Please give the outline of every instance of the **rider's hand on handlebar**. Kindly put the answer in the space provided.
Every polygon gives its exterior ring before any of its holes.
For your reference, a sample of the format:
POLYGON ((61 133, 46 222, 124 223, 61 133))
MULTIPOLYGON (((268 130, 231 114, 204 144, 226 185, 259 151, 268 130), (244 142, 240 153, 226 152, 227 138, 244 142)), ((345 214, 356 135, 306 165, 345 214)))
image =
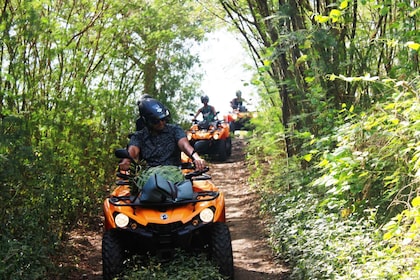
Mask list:
POLYGON ((206 163, 202 158, 197 155, 195 155, 193 161, 193 162, 195 166, 196 170, 202 170, 206 167, 206 163))
POLYGON ((128 170, 130 169, 131 161, 130 159, 126 158, 124 158, 119 164, 119 169, 122 170, 128 170))

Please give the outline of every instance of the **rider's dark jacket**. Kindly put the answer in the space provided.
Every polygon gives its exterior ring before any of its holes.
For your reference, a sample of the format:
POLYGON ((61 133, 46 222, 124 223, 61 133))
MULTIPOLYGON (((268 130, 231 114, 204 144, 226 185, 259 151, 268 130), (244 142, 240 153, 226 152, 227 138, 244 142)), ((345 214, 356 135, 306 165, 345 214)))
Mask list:
POLYGON ((135 132, 130 139, 129 145, 137 146, 140 150, 140 158, 146 161, 149 166, 169 165, 173 165, 177 166, 181 164, 181 152, 178 146, 178 141, 182 138, 186 137, 184 130, 180 126, 173 124, 166 124, 163 130, 156 135, 152 135, 147 127, 135 132))

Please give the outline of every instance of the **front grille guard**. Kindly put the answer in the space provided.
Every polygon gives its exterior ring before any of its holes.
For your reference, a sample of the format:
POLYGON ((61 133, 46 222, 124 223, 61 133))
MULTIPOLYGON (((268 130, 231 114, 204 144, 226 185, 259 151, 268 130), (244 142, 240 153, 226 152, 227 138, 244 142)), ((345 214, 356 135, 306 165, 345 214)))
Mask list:
POLYGON ((109 202, 113 205, 118 206, 129 206, 133 207, 134 206, 139 207, 150 208, 173 207, 180 206, 192 203, 215 200, 219 196, 219 192, 211 191, 205 191, 201 192, 195 192, 192 199, 183 200, 179 201, 159 202, 141 202, 139 195, 135 196, 131 195, 132 196, 113 196, 109 198, 109 202))

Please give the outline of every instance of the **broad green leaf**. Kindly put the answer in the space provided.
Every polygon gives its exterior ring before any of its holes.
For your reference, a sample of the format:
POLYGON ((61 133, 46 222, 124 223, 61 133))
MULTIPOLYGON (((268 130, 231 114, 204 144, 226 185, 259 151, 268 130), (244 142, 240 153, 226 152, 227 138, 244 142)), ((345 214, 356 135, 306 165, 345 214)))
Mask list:
POLYGON ((304 62, 308 60, 308 56, 307 55, 303 55, 299 57, 296 62, 296 65, 299 65, 304 62))
POLYGON ((271 65, 271 61, 269 60, 265 60, 263 62, 265 67, 266 66, 270 66, 271 65))
POLYGON ((394 119, 396 118, 392 119, 391 118, 391 123, 395 124, 395 125, 399 124, 399 119, 394 119))
POLYGON ((413 207, 416 207, 420 206, 420 197, 418 196, 414 198, 411 203, 413 207))
POLYGON ((386 110, 391 110, 395 108, 395 103, 391 103, 387 104, 384 108, 386 110))
POLYGON ((383 16, 387 15, 389 12, 389 7, 388 6, 384 6, 380 11, 380 15, 383 16))
POLYGON ((310 162, 312 158, 312 154, 307 154, 303 156, 303 159, 308 162, 310 162))
POLYGON ((383 236, 383 240, 386 240, 384 241, 391 239, 393 237, 393 233, 390 231, 386 232, 383 236))
POLYGON ((316 15, 318 16, 315 16, 315 21, 319 22, 320 23, 324 23, 329 22, 327 21, 331 18, 327 16, 316 15))
POLYGON ((311 82, 315 81, 315 77, 305 77, 305 81, 308 83, 313 83, 311 82))
POLYGON ((419 43, 415 43, 415 42, 410 41, 405 44, 405 45, 410 48, 416 51, 418 51, 420 49, 420 45, 419 43))
POLYGON ((348 2, 349 1, 345 0, 341 2, 339 8, 340 9, 342 10, 348 7, 348 2))
POLYGON ((324 167, 328 165, 329 163, 329 161, 327 159, 323 159, 319 164, 320 167, 324 167))
POLYGON ((330 12, 330 17, 340 17, 341 15, 341 11, 336 9, 332 9, 330 12))

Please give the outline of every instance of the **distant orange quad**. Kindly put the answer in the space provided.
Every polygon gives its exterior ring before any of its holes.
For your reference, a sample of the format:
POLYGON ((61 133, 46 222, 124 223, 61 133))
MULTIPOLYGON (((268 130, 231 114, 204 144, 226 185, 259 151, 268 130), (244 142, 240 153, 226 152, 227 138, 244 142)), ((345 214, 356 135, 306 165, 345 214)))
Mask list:
POLYGON ((228 115, 224 116, 224 121, 229 124, 230 130, 232 132, 239 130, 243 130, 250 131, 254 129, 254 127, 251 123, 251 119, 257 116, 257 112, 248 111, 244 106, 243 106, 238 109, 235 109, 227 114, 228 115))
POLYGON ((230 128, 228 123, 222 120, 215 120, 211 122, 207 121, 200 121, 194 120, 192 125, 187 132, 187 137, 190 143, 199 154, 206 154, 220 161, 224 161, 231 155, 232 147, 232 142, 230 132, 230 128))

